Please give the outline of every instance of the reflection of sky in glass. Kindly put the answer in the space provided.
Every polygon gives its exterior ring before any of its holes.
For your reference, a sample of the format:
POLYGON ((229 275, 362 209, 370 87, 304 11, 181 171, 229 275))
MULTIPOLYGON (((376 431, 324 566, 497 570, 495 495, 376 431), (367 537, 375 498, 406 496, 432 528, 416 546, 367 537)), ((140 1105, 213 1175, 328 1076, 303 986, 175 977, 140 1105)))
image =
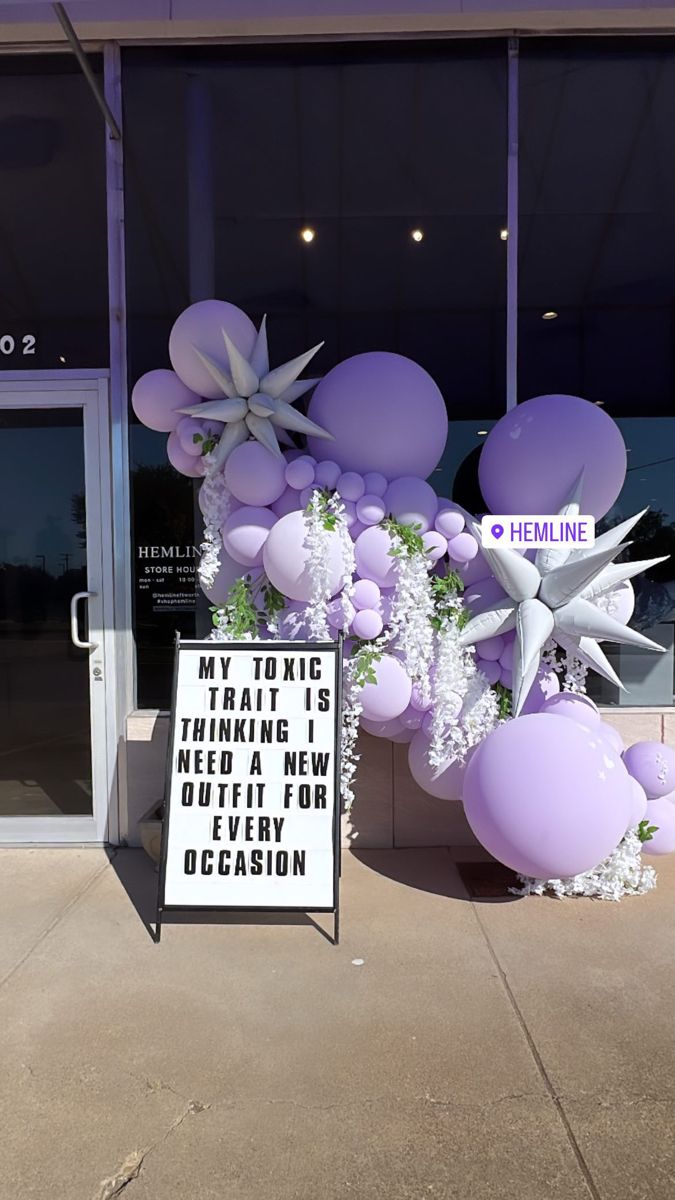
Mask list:
POLYGON ((61 575, 66 568, 73 569, 85 565, 85 552, 78 542, 79 525, 73 520, 72 505, 74 496, 84 493, 83 432, 81 426, 55 426, 43 428, 33 425, 29 428, 2 428, 0 434, 0 561, 42 568, 52 575, 61 575))
MULTIPOLYGON (((625 483, 617 503, 609 514, 610 518, 626 517, 646 506, 664 511, 668 523, 675 521, 675 418, 631 418, 617 420, 628 450, 628 469, 625 483)), ((639 540, 639 525, 635 533, 639 540)))

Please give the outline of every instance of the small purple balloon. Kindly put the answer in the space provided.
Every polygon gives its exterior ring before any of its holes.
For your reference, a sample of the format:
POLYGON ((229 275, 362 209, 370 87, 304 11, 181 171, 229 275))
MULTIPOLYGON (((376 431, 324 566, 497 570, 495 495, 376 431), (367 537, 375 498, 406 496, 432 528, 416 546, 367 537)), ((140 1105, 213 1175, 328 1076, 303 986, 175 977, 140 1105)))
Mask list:
POLYGON ((373 579, 381 587, 394 587, 396 580, 396 558, 391 555, 393 543, 388 532, 379 526, 372 526, 364 531, 355 542, 355 558, 358 574, 363 578, 373 579))
POLYGON ((504 648, 504 639, 499 635, 484 640, 476 644, 477 656, 484 660, 497 662, 504 648))
POLYGON ((380 603, 381 595, 380 589, 376 583, 369 579, 360 579, 355 582, 353 587, 351 599, 356 610, 369 609, 378 609, 380 603))
POLYGON ((432 703, 431 699, 425 699, 420 690, 418 685, 414 683, 411 694, 411 706, 422 713, 426 712, 432 708, 432 703))
POLYGON ((361 701, 363 714, 368 720, 385 721, 397 717, 409 706, 411 692, 411 682, 401 662, 392 655, 384 654, 372 667, 376 677, 376 683, 366 683, 361 690, 361 701))
POLYGON ((385 494, 384 501, 387 509, 399 523, 415 528, 418 533, 425 533, 432 528, 438 507, 437 497, 432 487, 422 479, 412 476, 406 476, 392 480, 385 494))
POLYGON ((342 472, 340 466, 332 460, 324 460, 326 461, 317 462, 314 475, 315 481, 319 487, 331 491, 335 489, 339 478, 342 472))
POLYGON ((581 497, 581 511, 598 519, 606 514, 617 499, 625 478, 627 461, 625 446, 619 428, 603 409, 579 397, 567 395, 542 395, 519 404, 504 415, 493 427, 483 444, 478 471, 481 490, 491 512, 501 514, 556 514, 567 501, 580 473, 584 472, 581 497))
POLYGON ((675 791, 652 800, 647 803, 646 819, 650 825, 657 826, 657 830, 648 841, 644 842, 642 846, 642 853, 648 856, 658 856, 672 853, 675 849, 675 791))
POLYGON ((224 329, 232 341, 245 358, 250 358, 256 339, 256 329, 249 317, 240 309, 228 302, 212 299, 197 302, 186 309, 175 321, 169 337, 169 355, 173 368, 185 385, 200 396, 210 399, 221 399, 224 393, 200 358, 197 351, 208 356, 229 372, 230 363, 222 333, 224 329))
POLYGON ((384 496, 388 486, 388 482, 384 475, 377 472, 366 472, 363 477, 366 492, 380 498, 384 496))
POLYGON ((139 378, 132 391, 131 398, 132 407, 141 422, 147 427, 156 431, 170 433, 176 429, 183 416, 178 410, 182 408, 194 406, 201 402, 201 396, 188 388, 174 371, 160 368, 148 372, 139 378))
POLYGON ((285 469, 285 480, 287 485, 299 491, 313 484, 315 475, 314 465, 309 458, 303 456, 289 462, 285 469))
POLYGON ((664 796, 675 789, 675 750, 669 746, 657 741, 642 741, 634 744, 623 752, 623 761, 628 771, 643 787, 650 801, 664 796))
POLYGON ((329 624, 333 629, 344 630, 350 626, 356 614, 355 608, 349 601, 343 602, 342 597, 337 597, 329 602, 327 606, 327 619, 329 624))
POLYGON ((491 571, 483 555, 479 550, 475 557, 471 560, 466 560, 458 567, 466 588, 491 576, 491 571))
POLYGON ((205 472, 205 464, 203 458, 190 455, 183 450, 175 430, 168 436, 166 450, 168 459, 171 465, 182 474, 195 479, 203 476, 205 472))
POLYGON ((465 519, 463 515, 459 510, 448 507, 446 508, 440 507, 435 519, 435 527, 448 541, 461 533, 464 529, 465 523, 465 519))
POLYGON ((499 682, 511 692, 513 689, 513 679, 512 670, 502 667, 501 669, 499 682))
POLYGON ((418 786, 430 795, 443 800, 460 800, 466 767, 466 763, 462 763, 457 760, 447 761, 439 768, 432 767, 429 761, 430 742, 423 729, 419 729, 411 741, 408 756, 410 772, 418 786))
POLYGON ((424 715, 410 704, 400 717, 398 718, 404 728, 414 731, 420 728, 424 715))
POLYGON ((512 670, 514 650, 515 648, 515 639, 511 634, 501 635, 505 644, 503 650, 499 658, 500 664, 505 670, 510 671, 512 670))
POLYGON ((633 800, 629 777, 620 759, 594 737, 591 731, 567 718, 539 713, 509 721, 489 733, 473 754, 465 774, 463 796, 466 815, 475 836, 494 857, 521 874, 540 879, 565 878, 594 868, 617 847, 627 828, 633 800))
POLYGON ((359 521, 365 526, 370 526, 378 524, 383 520, 386 514, 386 508, 383 499, 375 494, 367 493, 356 501, 356 514, 359 521))
POLYGON ((469 532, 463 531, 448 541, 448 554, 450 558, 459 563, 471 562, 477 556, 479 548, 476 539, 469 532))
POLYGON ((185 416, 177 424, 175 432, 182 449, 188 454, 194 457, 202 456, 202 444, 204 436, 202 422, 193 417, 185 416))
POLYGON ((432 565, 441 560, 446 553, 448 544, 446 538, 441 534, 434 530, 430 530, 422 535, 422 540, 427 558, 432 565))
POLYGON ((270 505, 271 510, 279 517, 285 516, 290 512, 299 510, 301 506, 299 492, 291 486, 287 486, 281 496, 270 505))
POLYGON ((485 677, 490 685, 496 683, 500 680, 501 674, 501 668, 499 664, 496 660, 482 660, 477 660, 477 667, 485 677))
POLYGON ((555 672, 542 664, 539 668, 535 679, 522 707, 520 716, 531 715, 539 712, 543 703, 550 697, 556 694, 560 688, 559 680, 555 672))
POLYGON ((335 438, 333 442, 309 438, 310 451, 319 459, 333 454, 345 471, 382 473, 388 480, 411 474, 425 480, 438 464, 444 450, 448 427, 447 413, 442 395, 432 378, 415 362, 398 354, 378 351, 360 354, 342 361, 324 376, 313 392, 307 415, 335 438))
POLYGON ((223 543, 228 554, 237 562, 247 567, 262 565, 264 546, 270 530, 277 521, 276 515, 266 508, 260 507, 243 506, 229 516, 222 529, 223 543))
POLYGON ((561 690, 544 701, 539 711, 569 718, 598 731, 601 723, 600 715, 596 704, 586 695, 561 690))
POLYGON ((506 592, 494 577, 489 577, 465 588, 463 599, 466 606, 470 608, 474 615, 484 611, 488 607, 492 606, 497 601, 506 598, 506 592))
POLYGON ((232 494, 244 504, 255 506, 268 506, 279 498, 286 489, 285 473, 286 465, 283 458, 278 458, 257 441, 250 440, 233 449, 225 464, 225 481, 232 494))
POLYGON ((399 717, 384 721, 370 720, 362 715, 360 719, 360 724, 364 730, 374 736, 392 740, 403 732, 404 728, 399 717))
POLYGON ((344 500, 348 500, 354 502, 358 501, 365 493, 365 486, 363 477, 355 472, 346 472, 340 475, 337 484, 337 492, 344 500))
POLYGON ((383 625, 383 621, 381 615, 376 611, 372 609, 362 609, 356 613, 351 625, 351 628, 354 635, 364 640, 372 640, 378 637, 382 633, 383 625))

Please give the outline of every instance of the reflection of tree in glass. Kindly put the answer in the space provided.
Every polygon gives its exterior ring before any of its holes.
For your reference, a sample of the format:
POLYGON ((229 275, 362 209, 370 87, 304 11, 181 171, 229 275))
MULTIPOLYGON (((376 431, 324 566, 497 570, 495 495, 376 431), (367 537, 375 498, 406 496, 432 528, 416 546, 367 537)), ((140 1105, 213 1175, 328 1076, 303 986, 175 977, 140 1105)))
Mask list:
POLYGON ((78 530, 76 536, 78 545, 83 549, 86 549, 86 515, 85 498, 84 493, 75 493, 71 499, 71 513, 72 519, 78 530))
POLYGON ((180 475, 169 465, 135 467, 132 474, 133 525, 136 545, 146 544, 157 545, 194 545, 193 488, 192 481, 180 475))
MULTIPOLYGON (((673 619, 674 599, 672 592, 666 585, 671 584, 675 576, 675 524, 671 523, 663 510, 657 509, 646 512, 635 530, 635 539, 618 561, 629 561, 671 555, 668 560, 651 568, 648 573, 637 577, 633 580, 636 596, 635 612, 631 622, 638 629, 649 629, 660 622, 673 619)), ((617 524, 624 518, 619 514, 615 519, 598 523, 597 532, 617 524)))

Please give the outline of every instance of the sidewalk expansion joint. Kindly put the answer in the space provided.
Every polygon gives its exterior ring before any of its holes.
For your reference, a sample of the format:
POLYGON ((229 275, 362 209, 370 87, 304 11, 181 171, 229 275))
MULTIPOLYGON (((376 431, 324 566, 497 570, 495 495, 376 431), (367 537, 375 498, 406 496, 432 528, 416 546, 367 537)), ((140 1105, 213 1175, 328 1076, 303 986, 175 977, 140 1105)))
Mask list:
POLYGON ((109 854, 108 860, 87 880, 39 934, 33 943, 0 980, 0 991, 7 984, 38 948, 96 883, 110 866, 117 851, 112 850, 109 854))
POLYGON ((539 1074, 553 1104, 592 1200, 602 1200, 588 1165, 565 1112, 561 1099, 554 1086, 519 1005, 484 924, 475 904, 472 900, 470 905, 488 951, 498 973, 499 978, 515 1017, 519 1025, 539 1074))

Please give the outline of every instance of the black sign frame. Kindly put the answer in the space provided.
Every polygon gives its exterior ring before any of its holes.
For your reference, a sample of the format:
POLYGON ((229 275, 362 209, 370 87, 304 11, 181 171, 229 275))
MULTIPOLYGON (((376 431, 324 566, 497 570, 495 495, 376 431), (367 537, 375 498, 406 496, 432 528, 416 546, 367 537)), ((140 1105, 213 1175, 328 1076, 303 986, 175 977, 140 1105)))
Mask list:
POLYGON ((334 641, 268 641, 259 644, 280 652, 296 653, 300 650, 329 652, 335 655, 335 725, 333 843, 333 906, 309 909, 303 907, 269 906, 254 907, 239 905, 165 905, 165 892, 170 816, 170 802, 175 740, 178 679, 180 650, 183 645, 209 654, 227 649, 228 652, 251 651, 252 641, 237 642, 182 639, 177 631, 175 641, 170 728, 166 764, 164 802, 154 943, 159 945, 164 914, 190 912, 225 912, 333 913, 333 945, 339 945, 340 931, 341 823, 341 740, 343 693, 343 633, 334 641))

